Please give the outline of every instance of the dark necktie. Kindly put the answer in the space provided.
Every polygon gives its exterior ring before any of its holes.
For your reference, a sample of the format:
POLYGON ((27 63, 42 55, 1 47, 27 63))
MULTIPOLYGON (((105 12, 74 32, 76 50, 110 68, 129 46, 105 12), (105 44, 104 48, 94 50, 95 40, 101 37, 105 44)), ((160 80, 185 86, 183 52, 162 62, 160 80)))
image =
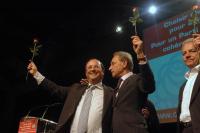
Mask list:
POLYGON ((115 94, 116 96, 118 92, 121 84, 123 80, 123 79, 120 78, 118 81, 117 85, 115 89, 115 94))

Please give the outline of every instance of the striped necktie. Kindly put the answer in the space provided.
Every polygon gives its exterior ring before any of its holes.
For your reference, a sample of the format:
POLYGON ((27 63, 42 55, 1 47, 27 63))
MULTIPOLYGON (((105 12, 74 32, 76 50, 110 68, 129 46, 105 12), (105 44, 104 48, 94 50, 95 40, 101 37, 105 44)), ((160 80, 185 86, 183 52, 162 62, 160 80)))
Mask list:
POLYGON ((83 103, 80 115, 78 124, 78 128, 76 129, 78 129, 78 133, 86 133, 87 131, 88 122, 89 112, 91 104, 92 96, 92 90, 94 90, 96 86, 92 86, 94 85, 90 86, 88 90, 86 92, 85 98, 83 103))

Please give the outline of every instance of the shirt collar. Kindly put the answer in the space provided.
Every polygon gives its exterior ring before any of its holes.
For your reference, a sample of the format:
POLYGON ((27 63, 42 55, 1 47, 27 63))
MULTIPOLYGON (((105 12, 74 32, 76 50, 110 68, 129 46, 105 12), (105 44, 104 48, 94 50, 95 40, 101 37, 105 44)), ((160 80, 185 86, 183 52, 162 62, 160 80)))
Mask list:
POLYGON ((200 64, 196 66, 185 73, 185 78, 187 79, 192 75, 198 73, 200 69, 200 64))
MULTIPOLYGON (((102 82, 100 82, 92 86, 95 86, 99 89, 103 89, 103 85, 102 82)), ((89 86, 91 86, 93 85, 89 83, 88 87, 89 86)))
POLYGON ((128 72, 128 73, 122 76, 121 78, 123 81, 130 77, 132 74, 133 76, 133 72, 128 72))

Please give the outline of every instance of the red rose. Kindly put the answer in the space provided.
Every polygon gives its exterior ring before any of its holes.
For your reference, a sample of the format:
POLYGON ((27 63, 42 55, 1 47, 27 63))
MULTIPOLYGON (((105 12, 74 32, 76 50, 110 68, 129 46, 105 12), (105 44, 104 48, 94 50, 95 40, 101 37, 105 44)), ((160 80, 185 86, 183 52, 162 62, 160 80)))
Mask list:
POLYGON ((38 39, 36 38, 34 38, 33 41, 34 44, 38 43, 38 39))
POLYGON ((133 12, 135 12, 139 9, 136 7, 135 7, 133 8, 133 12))
POLYGON ((192 10, 196 10, 200 7, 198 5, 194 5, 192 8, 192 10))

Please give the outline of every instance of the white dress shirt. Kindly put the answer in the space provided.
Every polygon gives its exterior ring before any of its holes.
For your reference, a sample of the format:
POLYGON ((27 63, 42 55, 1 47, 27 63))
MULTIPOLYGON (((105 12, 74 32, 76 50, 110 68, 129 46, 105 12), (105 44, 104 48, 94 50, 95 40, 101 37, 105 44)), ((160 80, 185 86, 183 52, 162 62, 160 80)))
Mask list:
MULTIPOLYGON (((91 105, 89 113, 88 124, 88 129, 87 133, 102 133, 102 121, 103 107, 103 103, 104 95, 103 90, 102 83, 99 83, 95 85, 99 86, 93 90, 92 91, 93 96, 92 97, 91 105)), ((76 111, 75 114, 72 124, 70 133, 77 133, 77 128, 80 115, 80 110, 81 112, 82 107, 85 97, 85 95, 88 90, 86 90, 80 101, 76 111)))
MULTIPOLYGON (((88 124, 88 129, 87 133, 102 133, 102 120, 103 110, 104 94, 104 90, 102 84, 102 82, 99 83, 94 86, 98 86, 93 90, 92 91, 92 99, 89 113, 88 124)), ((83 94, 78 106, 77 107, 73 121, 71 127, 70 133, 77 133, 77 129, 79 120, 80 114, 85 97, 85 95, 88 90, 87 88, 84 94, 83 94)), ((34 75, 34 77, 39 85, 42 81, 43 81, 45 77, 38 72, 34 75)))
POLYGON ((191 118, 189 109, 191 98, 192 93, 194 85, 195 82, 199 71, 200 65, 199 65, 195 67, 189 71, 185 74, 185 77, 187 80, 185 87, 183 91, 182 101, 181 108, 180 121, 184 122, 188 122, 191 121, 191 118))

